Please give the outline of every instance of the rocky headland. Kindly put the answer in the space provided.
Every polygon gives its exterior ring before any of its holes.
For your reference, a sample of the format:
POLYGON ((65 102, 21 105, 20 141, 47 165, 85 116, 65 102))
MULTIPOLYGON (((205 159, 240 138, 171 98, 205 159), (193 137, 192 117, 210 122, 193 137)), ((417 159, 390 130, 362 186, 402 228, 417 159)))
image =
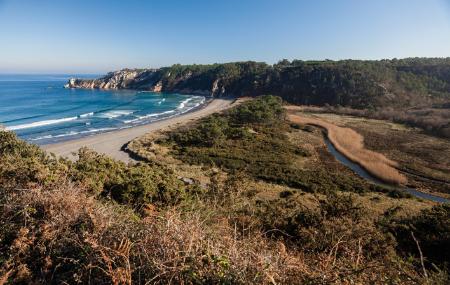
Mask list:
POLYGON ((156 92, 174 92, 210 96, 215 96, 225 94, 224 86, 220 86, 219 79, 215 80, 209 84, 204 84, 201 86, 192 85, 193 72, 188 72, 175 75, 164 69, 124 69, 109 73, 105 76, 97 79, 83 79, 71 78, 65 86, 67 88, 103 89, 125 89, 140 90, 156 92))

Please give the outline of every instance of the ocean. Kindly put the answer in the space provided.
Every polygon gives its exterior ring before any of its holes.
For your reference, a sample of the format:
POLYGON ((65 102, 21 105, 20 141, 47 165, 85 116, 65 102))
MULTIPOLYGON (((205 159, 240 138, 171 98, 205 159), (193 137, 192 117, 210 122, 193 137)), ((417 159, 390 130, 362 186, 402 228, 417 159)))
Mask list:
POLYGON ((64 85, 70 77, 93 78, 99 76, 63 75, 0 75, 0 123, 8 130, 16 132, 19 137, 29 142, 41 145, 59 142, 140 125, 179 115, 198 107, 205 102, 205 97, 200 96, 127 90, 100 90, 64 89, 64 85))

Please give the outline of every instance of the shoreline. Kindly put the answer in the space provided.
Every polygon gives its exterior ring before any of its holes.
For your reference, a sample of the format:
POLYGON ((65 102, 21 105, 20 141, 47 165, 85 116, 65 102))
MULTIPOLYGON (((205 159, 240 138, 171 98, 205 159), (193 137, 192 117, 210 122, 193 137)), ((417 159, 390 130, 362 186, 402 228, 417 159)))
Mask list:
POLYGON ((48 144, 40 146, 44 150, 49 153, 53 153, 57 156, 65 157, 71 159, 77 158, 72 153, 77 151, 83 147, 87 147, 97 152, 110 156, 110 157, 127 163, 135 161, 128 153, 123 150, 124 145, 136 138, 150 132, 184 124, 201 118, 217 112, 220 112, 230 107, 235 105, 235 98, 218 98, 216 99, 210 99, 199 107, 182 114, 143 125, 133 127, 110 132, 103 133, 81 138, 52 144, 48 144))

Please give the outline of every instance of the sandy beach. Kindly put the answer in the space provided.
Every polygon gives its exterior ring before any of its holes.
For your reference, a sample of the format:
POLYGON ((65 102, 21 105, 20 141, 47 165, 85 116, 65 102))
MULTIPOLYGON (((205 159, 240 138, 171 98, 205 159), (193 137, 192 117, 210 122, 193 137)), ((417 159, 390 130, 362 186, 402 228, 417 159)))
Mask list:
POLYGON ((226 109, 232 106, 234 101, 233 99, 214 99, 200 109, 178 116, 144 125, 116 131, 96 135, 79 139, 53 144, 43 145, 42 148, 48 152, 61 156, 73 159, 72 153, 77 151, 82 147, 87 147, 96 151, 96 152, 105 154, 119 160, 126 162, 131 162, 133 161, 126 152, 121 150, 122 146, 135 138, 150 132, 160 130, 165 128, 183 124, 226 109))

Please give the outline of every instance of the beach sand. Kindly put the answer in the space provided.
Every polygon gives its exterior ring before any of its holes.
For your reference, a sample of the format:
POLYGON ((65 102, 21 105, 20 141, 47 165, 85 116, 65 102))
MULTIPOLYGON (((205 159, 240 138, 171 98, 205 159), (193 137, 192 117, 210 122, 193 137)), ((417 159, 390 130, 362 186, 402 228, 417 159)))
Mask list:
POLYGON ((135 161, 126 153, 120 149, 130 141, 138 137, 150 132, 190 122, 214 113, 222 111, 234 105, 234 99, 213 99, 202 108, 174 117, 140 126, 130 128, 111 132, 59 143, 40 146, 45 150, 58 156, 66 157, 70 159, 75 159, 72 153, 85 146, 99 153, 105 154, 115 159, 125 162, 130 162, 135 161))

